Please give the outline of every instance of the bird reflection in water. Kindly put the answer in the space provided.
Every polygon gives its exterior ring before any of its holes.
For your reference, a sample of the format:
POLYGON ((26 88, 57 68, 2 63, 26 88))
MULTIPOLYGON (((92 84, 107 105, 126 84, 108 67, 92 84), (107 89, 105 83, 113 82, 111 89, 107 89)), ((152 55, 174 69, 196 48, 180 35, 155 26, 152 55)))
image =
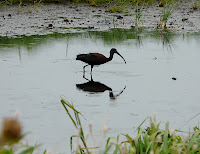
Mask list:
POLYGON ((106 85, 99 82, 94 81, 92 77, 92 74, 91 76, 91 80, 87 79, 84 75, 83 78, 87 80, 89 82, 87 82, 80 84, 76 84, 77 89, 79 89, 87 92, 96 93, 100 93, 105 91, 109 91, 109 95, 110 99, 115 99, 120 95, 122 94, 126 87, 125 85, 124 89, 118 94, 114 95, 113 92, 112 88, 111 88, 106 85))

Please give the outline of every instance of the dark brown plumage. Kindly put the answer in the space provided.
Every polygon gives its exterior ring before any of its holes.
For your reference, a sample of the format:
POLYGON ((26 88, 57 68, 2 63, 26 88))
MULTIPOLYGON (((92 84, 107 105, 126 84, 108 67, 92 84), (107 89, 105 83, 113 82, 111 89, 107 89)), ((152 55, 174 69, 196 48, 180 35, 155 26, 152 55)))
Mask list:
POLYGON ((96 65, 100 65, 108 62, 112 60, 113 58, 113 56, 115 53, 119 55, 124 61, 126 63, 125 59, 119 54, 115 48, 112 48, 110 51, 110 56, 108 58, 101 54, 97 53, 80 54, 79 55, 78 54, 76 60, 79 60, 84 62, 88 64, 88 65, 86 65, 83 67, 83 71, 85 71, 85 67, 89 65, 90 65, 91 65, 91 74, 92 72, 93 66, 96 65))

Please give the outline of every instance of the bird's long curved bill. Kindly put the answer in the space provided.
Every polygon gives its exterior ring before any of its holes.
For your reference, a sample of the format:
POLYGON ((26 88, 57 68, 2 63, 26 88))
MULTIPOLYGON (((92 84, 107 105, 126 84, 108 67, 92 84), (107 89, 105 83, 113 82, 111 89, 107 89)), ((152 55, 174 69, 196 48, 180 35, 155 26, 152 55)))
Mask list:
POLYGON ((120 55, 117 51, 117 53, 124 61, 126 65, 126 62, 124 58, 123 59, 122 55, 120 55))

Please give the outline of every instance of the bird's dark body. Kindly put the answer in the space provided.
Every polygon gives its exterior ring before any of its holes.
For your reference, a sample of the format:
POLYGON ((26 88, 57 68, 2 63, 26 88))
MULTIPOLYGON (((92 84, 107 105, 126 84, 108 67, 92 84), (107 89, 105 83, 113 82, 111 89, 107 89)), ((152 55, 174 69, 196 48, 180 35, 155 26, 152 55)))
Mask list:
POLYGON ((113 56, 115 53, 119 55, 124 61, 126 63, 125 59, 119 54, 115 48, 112 48, 110 51, 110 56, 108 58, 103 55, 99 53, 95 53, 81 54, 77 55, 76 60, 79 60, 88 64, 89 65, 85 65, 83 68, 83 72, 85 72, 85 68, 86 66, 91 65, 91 74, 92 72, 93 66, 96 65, 100 65, 108 62, 112 60, 113 58, 113 56))
POLYGON ((84 62, 90 65, 100 65, 106 63, 107 61, 106 57, 104 55, 97 53, 90 53, 86 54, 81 54, 77 55, 76 61, 77 60, 79 60, 84 62))

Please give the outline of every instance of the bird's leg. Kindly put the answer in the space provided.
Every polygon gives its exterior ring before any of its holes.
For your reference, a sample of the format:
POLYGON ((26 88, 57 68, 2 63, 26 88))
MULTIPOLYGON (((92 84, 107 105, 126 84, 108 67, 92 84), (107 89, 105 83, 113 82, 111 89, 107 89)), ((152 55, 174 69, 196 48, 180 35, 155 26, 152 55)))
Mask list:
POLYGON ((85 67, 89 66, 87 65, 86 64, 83 68, 83 78, 85 78, 85 67))
POLYGON ((83 72, 85 75, 85 67, 89 66, 87 65, 86 64, 83 68, 83 72))
POLYGON ((83 75, 83 78, 89 81, 91 81, 85 77, 85 75, 83 75))
POLYGON ((91 64, 91 76, 92 74, 93 64, 92 66, 91 64))
POLYGON ((91 80, 89 81, 93 81, 93 78, 91 73, 91 80))

